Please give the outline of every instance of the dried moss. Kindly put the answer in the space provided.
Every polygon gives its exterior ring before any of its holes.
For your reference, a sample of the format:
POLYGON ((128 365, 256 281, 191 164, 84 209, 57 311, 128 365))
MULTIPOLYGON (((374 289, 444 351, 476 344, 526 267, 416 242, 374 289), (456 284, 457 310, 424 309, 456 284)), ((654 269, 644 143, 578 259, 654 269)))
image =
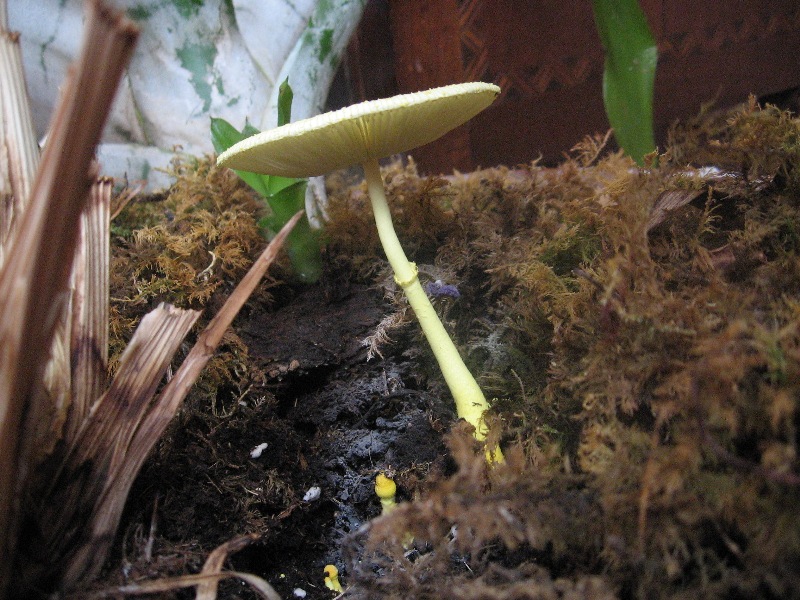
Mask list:
MULTIPOLYGON (((113 367, 142 316, 161 302, 169 302, 180 307, 208 310, 201 320, 200 327, 210 318, 247 271, 266 243, 260 235, 257 223, 260 204, 230 170, 217 168, 209 158, 195 161, 178 161, 173 166, 176 183, 163 195, 139 197, 128 203, 112 223, 112 254, 110 278, 110 362, 113 367)), ((195 393, 211 405, 213 411, 226 412, 230 407, 217 404, 235 402, 251 382, 264 377, 248 361, 246 347, 235 333, 229 331, 199 380, 195 393)), ((269 295, 263 286, 254 301, 269 301, 269 295)))
MULTIPOLYGON (((596 593, 645 598, 797 597, 792 570, 800 557, 800 466, 797 431, 800 426, 800 204, 797 177, 800 122, 788 114, 751 103, 732 113, 707 117, 676 128, 658 166, 642 171, 620 155, 603 155, 599 140, 587 140, 558 170, 530 166, 514 170, 498 169, 451 178, 446 189, 440 179, 418 179, 411 167, 390 172, 393 205, 413 254, 451 276, 463 295, 444 312, 487 391, 497 395, 507 434, 516 437, 542 471, 531 471, 521 463, 501 481, 485 480, 462 462, 458 472, 397 515, 374 524, 369 543, 391 558, 374 560, 393 575, 372 583, 362 567, 354 567, 360 587, 390 597, 402 597, 405 588, 415 597, 549 597, 560 574, 570 573, 570 586, 589 585, 587 577, 601 577, 596 593), (592 501, 587 514, 549 515, 559 532, 543 532, 542 509, 564 501, 573 469, 582 473, 579 496, 592 501), (398 546, 407 532, 433 546, 432 552, 410 562, 398 546), (690 166, 716 166, 714 176, 686 170, 690 166), (506 568, 522 543, 526 559, 506 568), (587 532, 582 541, 568 533, 577 527, 587 532), (452 523, 459 525, 457 540, 447 534, 452 523), (549 569, 544 580, 532 562, 549 569), (506 509, 515 526, 501 523, 506 509), (543 564, 541 542, 551 550, 543 564), (525 593, 514 586, 525 580, 525 593)), ((334 226, 333 243, 369 264, 378 245, 367 233, 341 237, 334 226), (370 252, 358 254, 357 241, 370 252)), ((364 200, 361 190, 335 206, 335 219, 344 219, 347 203, 364 200)))
POLYGON ((722 169, 740 173, 745 181, 755 184, 759 181, 780 177, 791 191, 797 191, 798 175, 796 168, 800 159, 800 124, 792 114, 770 105, 760 106, 752 96, 747 104, 731 112, 701 115, 696 119, 675 127, 670 133, 669 149, 665 156, 674 164, 714 165, 722 169))

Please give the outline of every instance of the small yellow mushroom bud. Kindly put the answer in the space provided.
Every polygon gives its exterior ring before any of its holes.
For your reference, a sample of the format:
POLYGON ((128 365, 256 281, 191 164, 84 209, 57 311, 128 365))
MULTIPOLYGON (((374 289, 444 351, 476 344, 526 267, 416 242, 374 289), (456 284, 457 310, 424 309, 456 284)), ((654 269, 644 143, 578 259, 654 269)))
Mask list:
POLYGON ((343 590, 338 578, 338 569, 334 565, 330 564, 324 567, 324 571, 325 575, 324 582, 327 588, 338 593, 342 593, 343 590))
POLYGON ((382 507, 382 514, 388 514, 396 505, 395 497, 397 488, 394 481, 383 473, 377 475, 375 482, 375 491, 380 500, 382 507))

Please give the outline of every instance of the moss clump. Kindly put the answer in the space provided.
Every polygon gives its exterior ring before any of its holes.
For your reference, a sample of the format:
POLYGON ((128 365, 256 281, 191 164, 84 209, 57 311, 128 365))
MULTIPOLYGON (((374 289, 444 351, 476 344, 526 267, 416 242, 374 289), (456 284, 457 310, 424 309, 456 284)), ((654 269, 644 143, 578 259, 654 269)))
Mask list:
POLYGON ((690 122, 677 125, 671 132, 667 157, 674 164, 714 165, 722 169, 740 173, 745 182, 753 184, 763 183, 779 177, 790 191, 797 192, 798 181, 797 165, 800 160, 800 122, 790 113, 769 105, 761 107, 752 96, 748 103, 731 112, 702 115, 690 122))
MULTIPOLYGON (((247 271, 266 243, 259 233, 257 222, 260 204, 231 171, 217 168, 209 159, 188 162, 180 161, 173 165, 176 182, 165 194, 135 198, 112 220, 112 254, 110 278, 110 361, 112 368, 142 316, 161 302, 169 302, 180 307, 199 309, 210 307, 210 314, 203 315, 200 326, 210 318, 247 271)), ((245 373, 258 377, 248 363, 246 346, 234 332, 229 332, 202 375, 197 387, 218 412, 227 409, 218 405, 218 390, 230 388, 230 393, 236 395, 236 389, 247 386, 245 373)), ((267 301, 270 297, 262 290, 255 300, 267 301)))
MULTIPOLYGON (((639 598, 794 597, 793 570, 800 558, 800 466, 797 431, 800 426, 800 204, 797 185, 799 121, 785 112, 750 104, 736 111, 676 128, 657 166, 643 172, 619 155, 603 155, 596 140, 588 140, 559 168, 496 169, 451 178, 447 189, 436 179, 417 179, 412 167, 396 168, 390 173, 401 238, 418 235, 417 258, 449 276, 462 293, 460 299, 441 308, 477 368, 485 390, 496 395, 507 430, 526 450, 529 462, 520 465, 513 494, 501 483, 459 471, 406 511, 401 510, 373 532, 370 544, 383 548, 409 531, 451 559, 425 558, 381 585, 393 598, 414 581, 421 597, 441 597, 441 590, 502 580, 497 565, 515 555, 515 577, 544 563, 552 580, 565 576, 574 585, 602 575, 604 592, 639 598), (575 485, 592 510, 568 512, 553 519, 566 531, 577 526, 590 534, 557 557, 563 534, 544 534, 537 512, 575 485), (444 523, 462 523, 457 544, 447 546, 444 523), (512 520, 530 539, 516 539, 501 521, 512 520), (445 244, 430 257, 432 234, 442 232, 445 244), (689 166, 718 168, 712 176, 686 170, 689 166), (494 556, 488 547, 504 547, 509 554, 494 556), (566 477, 575 471, 583 474, 578 484, 566 477), (436 577, 448 582, 433 594, 436 577), (543 563, 541 541, 550 553, 543 563)), ((336 220, 343 218, 359 193, 334 198, 336 220)), ((513 596, 509 579, 491 597, 538 597, 532 591, 513 596)), ((332 246, 355 247, 333 227, 332 246)))

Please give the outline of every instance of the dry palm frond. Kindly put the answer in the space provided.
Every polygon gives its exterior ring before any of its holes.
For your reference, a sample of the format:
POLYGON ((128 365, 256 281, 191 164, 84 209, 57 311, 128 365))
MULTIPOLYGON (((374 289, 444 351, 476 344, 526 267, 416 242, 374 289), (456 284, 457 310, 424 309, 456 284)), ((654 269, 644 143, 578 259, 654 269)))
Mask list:
POLYGON ((121 15, 96 2, 90 2, 86 36, 82 54, 65 88, 51 128, 50 138, 41 160, 24 212, 14 216, 16 232, 11 238, 0 278, 0 345, 2 352, 0 363, 0 597, 4 594, 10 581, 20 516, 20 501, 30 465, 26 461, 37 441, 34 436, 36 420, 43 412, 33 401, 46 397, 41 391, 44 372, 56 328, 66 296, 80 217, 94 176, 92 166, 93 156, 119 81, 134 47, 139 31, 121 15))
POLYGON ((70 343, 72 364, 71 401, 64 439, 66 446, 71 445, 78 429, 88 415, 93 402, 99 398, 106 387, 106 374, 108 357, 109 285, 109 257, 110 251, 109 218, 112 184, 110 179, 102 179, 93 186, 87 208, 82 215, 80 244, 73 263, 72 317, 70 343))
MULTIPOLYGON (((0 238, 7 258, 0 275, 0 596, 80 590, 96 576, 108 555, 131 484, 237 313, 261 279, 301 214, 296 215, 267 247, 191 350, 180 369, 154 400, 155 393, 179 347, 200 313, 163 304, 143 318, 122 356, 113 382, 107 383, 110 181, 96 179, 93 154, 118 83, 139 32, 122 14, 107 8, 101 0, 89 0, 86 38, 82 54, 64 90, 29 198, 18 174, 27 162, 12 152, 25 132, 18 128, 6 135, 6 112, 0 113, 0 169, 4 173, 0 188, 7 211, 0 238)), ((211 582, 230 575, 242 578, 268 599, 278 597, 267 582, 246 574, 219 573, 224 556, 238 547, 234 545, 211 556, 207 573, 180 579, 179 586, 202 585, 206 595, 213 593, 211 582)), ((0 101, 5 112, 5 86, 0 101)))
POLYGON ((6 4, 3 0, 0 4, 0 95, 0 266, 4 257, 3 249, 13 233, 15 224, 13 218, 15 214, 20 214, 30 194, 35 174, 39 161, 39 151, 34 130, 29 100, 26 91, 18 34, 6 30, 6 4))
MULTIPOLYGON (((146 402, 153 396, 156 387, 151 388, 146 400, 143 394, 138 400, 140 413, 133 417, 119 416, 117 405, 127 406, 128 399, 111 393, 116 387, 122 394, 127 389, 125 385, 116 386, 126 362, 125 354, 120 362, 120 368, 103 403, 93 410, 89 422, 95 421, 104 431, 86 432, 77 443, 85 460, 70 460, 70 475, 63 480, 67 496, 75 492, 87 500, 95 501, 91 516, 83 528, 84 536, 80 541, 80 547, 58 567, 65 573, 61 586, 67 589, 92 579, 99 571, 106 557, 118 525, 130 487, 152 448, 161 437, 193 384, 221 341, 224 333, 275 258, 286 237, 302 216, 302 212, 295 215, 270 243, 198 339, 174 376, 152 403, 146 402), (88 465, 103 459, 106 451, 115 453, 106 471, 98 472, 104 492, 99 498, 87 491, 87 483, 79 480, 88 465), (105 404, 114 413, 95 418, 105 404), (97 437, 114 438, 105 440, 107 448, 94 441, 97 437), (127 426, 135 427, 131 437, 123 437, 127 426), (93 446, 87 450, 84 445, 93 446)), ((70 517, 81 516, 77 513, 60 517, 58 523, 75 525, 70 517)), ((154 359, 149 352, 142 354, 143 364, 136 367, 143 368, 154 359)), ((40 523, 42 527, 52 523, 52 517, 43 516, 40 523)), ((137 330, 137 335, 144 324, 144 320, 137 330)))
POLYGON ((125 469, 125 463, 136 459, 139 453, 148 451, 135 444, 140 424, 151 410, 158 410, 158 406, 151 406, 153 396, 169 365, 175 352, 199 315, 199 311, 184 311, 164 304, 143 318, 120 361, 120 368, 108 390, 97 402, 83 424, 65 458, 50 477, 50 486, 39 493, 34 517, 43 538, 34 542, 47 558, 50 567, 57 571, 47 575, 61 579, 61 586, 68 587, 97 573, 117 527, 100 518, 103 507, 123 493, 122 504, 127 496, 127 489, 121 490, 115 482, 117 473, 125 469))
POLYGON ((112 183, 111 179, 100 179, 92 187, 88 203, 81 217, 79 238, 74 258, 67 303, 58 318, 49 360, 45 369, 43 385, 36 392, 44 397, 32 399, 36 412, 27 417, 30 427, 29 436, 36 440, 32 455, 26 461, 34 466, 52 452, 57 442, 62 442, 67 448, 73 444, 79 427, 88 415, 90 407, 100 397, 107 387, 108 338, 109 224, 109 211, 112 183))
MULTIPOLYGON (((154 401, 155 391, 179 345, 199 315, 198 311, 184 311, 164 304, 144 317, 120 360, 119 369, 107 392, 94 405, 60 459, 53 457, 39 469, 37 483, 29 493, 27 518, 35 526, 24 534, 23 561, 24 587, 35 581, 48 581, 52 587, 67 590, 79 589, 94 578, 104 563, 113 540, 130 487, 153 446, 158 441, 237 313, 275 258, 286 237, 303 213, 298 213, 273 240, 201 335, 175 375, 154 401)), ((208 579, 193 580, 197 585, 208 579)))

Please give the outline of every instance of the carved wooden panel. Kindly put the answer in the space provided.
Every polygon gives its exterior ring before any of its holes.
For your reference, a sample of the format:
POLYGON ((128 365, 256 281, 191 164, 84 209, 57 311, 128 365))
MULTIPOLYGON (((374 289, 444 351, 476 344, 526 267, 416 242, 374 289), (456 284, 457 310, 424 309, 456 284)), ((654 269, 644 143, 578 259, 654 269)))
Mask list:
POLYGON ((745 100, 750 93, 761 96, 800 86, 800 4, 795 0, 729 0, 725 2, 694 2, 687 0, 650 0, 643 3, 658 42, 659 56, 655 95, 656 130, 660 137, 675 118, 695 115, 702 104, 714 100, 717 106, 729 106, 745 100))
MULTIPOLYGON (((500 99, 484 113, 440 141, 413 152, 424 171, 448 172, 455 168, 466 170, 481 166, 526 163, 540 155, 548 162, 555 162, 584 135, 607 130, 601 90, 603 55, 589 0, 381 0, 388 5, 389 28, 393 47, 393 69, 399 92, 407 92, 455 82, 481 80, 497 83, 504 90, 500 99)), ((720 107, 745 100, 749 93, 762 95, 800 86, 800 3, 796 0, 641 0, 659 47, 659 64, 656 83, 655 115, 657 139, 662 141, 667 127, 675 118, 695 115, 702 104, 714 99, 720 107)))

